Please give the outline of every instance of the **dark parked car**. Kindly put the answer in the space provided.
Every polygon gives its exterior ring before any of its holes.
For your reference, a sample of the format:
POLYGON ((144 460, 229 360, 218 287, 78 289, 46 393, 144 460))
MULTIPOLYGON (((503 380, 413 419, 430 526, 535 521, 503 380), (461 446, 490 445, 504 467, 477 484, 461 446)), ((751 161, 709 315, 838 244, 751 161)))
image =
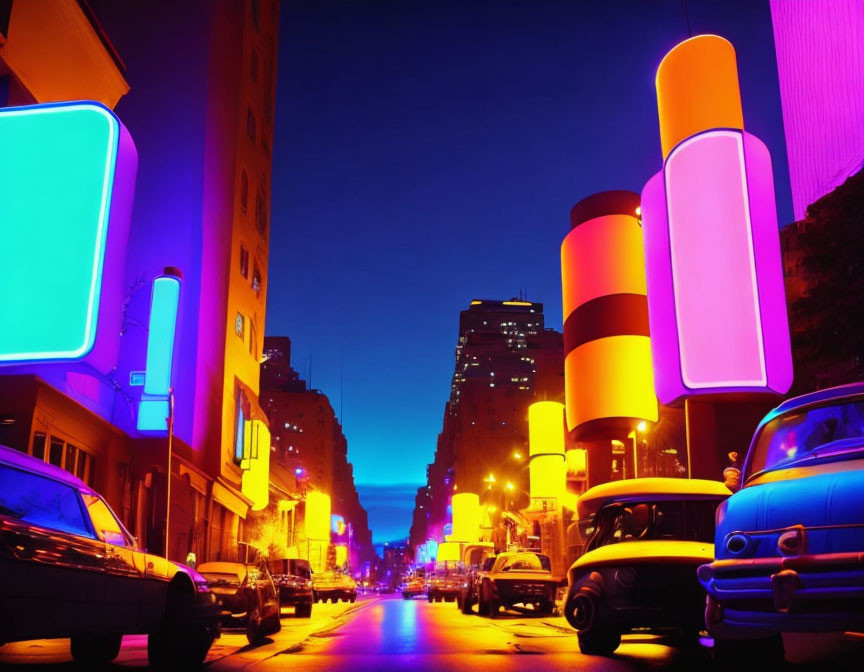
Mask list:
POLYGON ((480 581, 478 596, 478 613, 494 618, 498 615, 500 607, 512 608, 518 605, 524 608, 530 605, 535 613, 544 614, 551 614, 555 605, 556 592, 563 579, 552 574, 550 560, 546 555, 530 552, 507 552, 498 555, 490 570, 483 575, 480 581))
POLYGON ((451 602, 456 601, 460 589, 465 580, 465 573, 458 569, 441 569, 434 572, 428 581, 427 588, 427 596, 428 602, 439 601, 444 601, 451 602))
POLYGON ((313 578, 313 587, 315 600, 325 602, 329 599, 333 603, 343 600, 354 603, 357 597, 356 582, 349 576, 340 572, 331 571, 317 574, 313 578))
POLYGON ((250 644, 261 643, 265 637, 281 630, 279 599, 275 585, 265 563, 210 562, 199 565, 198 570, 205 577, 221 606, 222 623, 224 627, 244 627, 250 644))
POLYGON ((218 606, 204 578, 194 570, 141 550, 101 496, 69 472, 0 445, 0 644, 39 638, 71 638, 71 656, 80 663, 93 666, 110 662, 118 655, 123 634, 148 634, 148 656, 152 666, 180 665, 185 667, 201 664, 219 631, 218 606))
POLYGON ((427 592, 427 588, 425 576, 415 575, 407 576, 401 587, 401 592, 404 600, 408 600, 423 594, 427 592))
POLYGON ((482 578, 491 570, 495 560, 495 552, 494 547, 486 542, 480 542, 466 547, 463 554, 464 564, 463 563, 464 576, 456 597, 457 607, 465 614, 470 614, 479 594, 479 587, 482 583, 482 578))
POLYGON ((577 506, 580 522, 588 535, 585 553, 575 561, 568 571, 568 591, 563 614, 577 631, 581 653, 592 655, 609 655, 620 645, 621 635, 635 629, 678 634, 685 643, 694 644, 703 625, 702 615, 705 598, 696 576, 697 567, 713 557, 714 511, 731 493, 723 483, 709 480, 670 478, 638 478, 611 482, 592 487, 578 499, 577 506))
POLYGON ((307 560, 299 559, 282 559, 268 561, 269 568, 279 593, 280 607, 294 606, 295 610, 295 616, 306 618, 311 617, 312 605, 314 600, 312 574, 311 566, 307 560))

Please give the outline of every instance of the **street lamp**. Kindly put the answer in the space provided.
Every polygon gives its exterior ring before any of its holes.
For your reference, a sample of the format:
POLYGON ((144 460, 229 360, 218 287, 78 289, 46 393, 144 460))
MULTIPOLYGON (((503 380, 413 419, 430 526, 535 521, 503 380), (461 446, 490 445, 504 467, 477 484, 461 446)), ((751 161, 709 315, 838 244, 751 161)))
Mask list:
POLYGON ((638 478, 638 446, 637 433, 645 433, 647 429, 647 424, 644 420, 639 422, 635 429, 630 432, 626 437, 633 440, 633 478, 638 478))

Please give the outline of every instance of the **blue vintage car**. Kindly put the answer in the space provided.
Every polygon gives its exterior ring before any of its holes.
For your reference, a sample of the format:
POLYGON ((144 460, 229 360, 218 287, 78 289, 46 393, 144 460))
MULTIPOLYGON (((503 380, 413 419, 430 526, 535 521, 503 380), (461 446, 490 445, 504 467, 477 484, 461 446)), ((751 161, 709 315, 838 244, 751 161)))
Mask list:
POLYGON ((824 390, 788 400, 767 415, 757 429, 744 464, 741 489, 718 508, 715 542, 715 562, 699 567, 698 578, 707 591, 706 624, 719 650, 745 646, 765 650, 779 645, 780 634, 864 631, 864 384, 853 384, 824 390))

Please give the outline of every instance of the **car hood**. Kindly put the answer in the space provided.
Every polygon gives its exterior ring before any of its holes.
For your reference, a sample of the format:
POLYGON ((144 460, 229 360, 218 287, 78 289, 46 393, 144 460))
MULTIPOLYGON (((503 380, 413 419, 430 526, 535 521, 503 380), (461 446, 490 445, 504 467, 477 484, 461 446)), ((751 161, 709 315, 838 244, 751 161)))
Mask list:
POLYGON ((864 523, 864 460, 852 460, 839 463, 816 465, 766 473, 732 496, 718 510, 718 524, 716 532, 717 559, 752 557, 773 557, 778 555, 776 543, 783 530, 795 526, 804 526, 806 534, 806 553, 811 554, 857 551, 864 549, 864 528, 844 527, 864 523), (729 535, 736 532, 750 533, 751 544, 744 553, 733 554, 726 549, 726 541, 729 535), (833 529, 807 529, 827 526, 838 526, 833 529))
POLYGON ((706 542, 671 540, 635 540, 601 546, 584 554, 574 562, 569 571, 589 567, 641 563, 698 563, 711 562, 714 558, 714 545, 706 542))

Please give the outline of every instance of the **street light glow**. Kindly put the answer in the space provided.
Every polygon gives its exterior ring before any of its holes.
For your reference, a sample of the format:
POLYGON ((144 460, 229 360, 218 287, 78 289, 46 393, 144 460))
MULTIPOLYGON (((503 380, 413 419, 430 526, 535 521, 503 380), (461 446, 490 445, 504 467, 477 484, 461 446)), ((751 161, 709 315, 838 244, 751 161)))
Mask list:
POLYGON ((644 433, 647 429, 647 424, 645 421, 641 421, 637 426, 637 430, 640 432, 644 433))

